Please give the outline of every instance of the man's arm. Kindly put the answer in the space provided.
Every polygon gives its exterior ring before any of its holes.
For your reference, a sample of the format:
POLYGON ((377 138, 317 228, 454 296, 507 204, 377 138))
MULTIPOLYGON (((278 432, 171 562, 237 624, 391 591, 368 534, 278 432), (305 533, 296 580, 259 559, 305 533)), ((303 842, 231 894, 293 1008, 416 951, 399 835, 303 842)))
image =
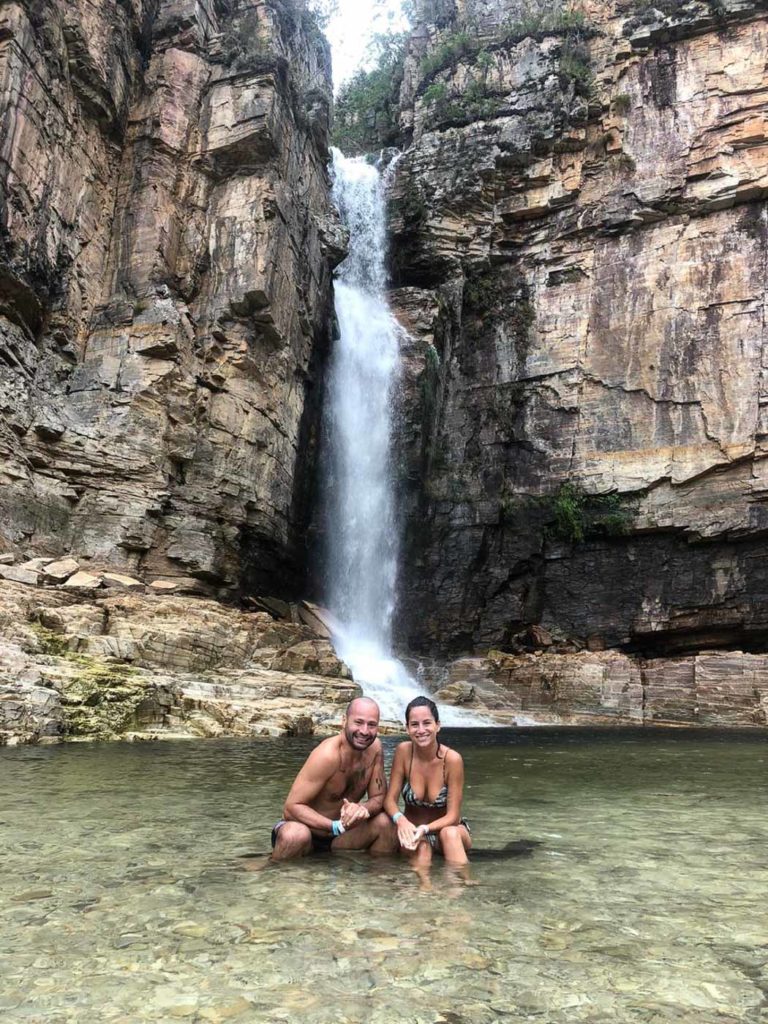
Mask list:
POLYGON ((384 770, 383 751, 380 741, 377 740, 374 758, 367 786, 367 801, 359 803, 355 803, 345 800, 342 805, 341 818, 345 828, 351 828, 363 821, 373 817, 381 811, 386 793, 386 776, 384 770))
POLYGON ((331 743, 323 742, 312 752, 298 774, 290 790, 284 806, 284 816, 286 820, 297 821, 316 831, 328 833, 332 833, 332 820, 313 809, 310 805, 320 793, 325 785, 335 772, 338 765, 338 757, 331 743))
POLYGON ((367 799, 364 804, 371 818, 382 810, 385 796, 387 791, 387 785, 384 767, 383 750, 380 741, 376 741, 378 747, 367 789, 367 799))

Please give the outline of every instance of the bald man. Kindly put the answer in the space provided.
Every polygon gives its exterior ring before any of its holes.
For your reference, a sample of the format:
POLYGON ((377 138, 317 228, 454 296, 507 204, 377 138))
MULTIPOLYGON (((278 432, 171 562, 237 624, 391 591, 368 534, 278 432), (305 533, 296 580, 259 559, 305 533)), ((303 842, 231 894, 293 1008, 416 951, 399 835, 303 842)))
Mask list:
POLYGON ((372 853, 393 853, 396 847, 395 829, 387 815, 382 812, 386 783, 381 742, 377 737, 380 713, 376 701, 360 697, 350 702, 343 720, 340 734, 324 740, 312 751, 294 781, 284 806, 284 818, 276 824, 272 832, 273 862, 299 857, 314 852, 366 850, 372 853))

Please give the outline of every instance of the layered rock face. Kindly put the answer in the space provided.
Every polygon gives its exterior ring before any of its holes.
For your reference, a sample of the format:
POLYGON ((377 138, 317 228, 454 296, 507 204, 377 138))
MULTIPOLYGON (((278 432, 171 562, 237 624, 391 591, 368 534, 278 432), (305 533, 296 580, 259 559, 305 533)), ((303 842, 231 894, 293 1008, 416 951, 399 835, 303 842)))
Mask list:
POLYGON ((506 714, 514 723, 577 724, 660 726, 701 726, 712 728, 768 726, 768 656, 738 652, 715 651, 673 658, 640 659, 616 651, 565 653, 537 652, 519 655, 491 650, 485 657, 461 658, 451 665, 437 699, 462 703, 497 715, 506 714))
POLYGON ((0 745, 67 740, 130 738, 145 739, 160 736, 274 735, 323 733, 337 730, 347 703, 361 692, 327 642, 301 623, 275 621, 267 612, 245 613, 199 598, 113 590, 97 593, 84 589, 43 588, 2 581, 0 585, 0 745))
POLYGON ((539 623, 575 646, 623 646, 647 655, 721 646, 763 651, 768 643, 768 583, 765 532, 768 521, 766 268, 768 264, 768 84, 765 62, 768 26, 761 5, 735 0, 719 4, 587 3, 582 16, 566 9, 533 16, 505 0, 480 3, 424 5, 405 66, 401 126, 408 147, 397 167, 392 199, 394 302, 411 335, 403 392, 403 485, 408 511, 401 636, 415 649, 464 651, 506 645, 529 623, 539 623))
POLYGON ((315 383, 328 344, 330 270, 339 257, 339 229, 330 203, 326 166, 330 83, 328 46, 301 4, 282 0, 107 0, 103 3, 32 1, 3 3, 0 13, 0 83, 3 111, 0 182, 0 548, 19 556, 75 554, 81 562, 140 572, 144 579, 191 576, 220 593, 242 585, 273 592, 295 588, 303 570, 302 531, 312 473, 318 405, 315 383))

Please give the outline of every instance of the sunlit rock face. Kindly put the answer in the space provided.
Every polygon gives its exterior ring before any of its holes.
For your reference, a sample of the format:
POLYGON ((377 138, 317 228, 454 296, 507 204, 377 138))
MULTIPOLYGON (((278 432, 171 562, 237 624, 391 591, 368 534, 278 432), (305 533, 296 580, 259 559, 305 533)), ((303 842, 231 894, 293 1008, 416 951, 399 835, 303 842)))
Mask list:
POLYGON ((554 653, 549 651, 510 654, 491 650, 485 657, 462 657, 448 667, 446 681, 438 696, 459 697, 467 707, 500 708, 518 719, 525 716, 543 724, 579 724, 668 725, 753 728, 768 725, 768 659, 765 655, 730 651, 710 651, 673 658, 643 659, 615 651, 554 653))
POLYGON ((662 5, 587 3, 582 26, 563 14, 536 28, 511 4, 466 1, 436 15, 425 9, 405 64, 401 127, 410 147, 398 165, 391 201, 396 306, 412 329, 402 460, 408 526, 401 633, 416 648, 467 650, 506 643, 529 623, 542 623, 557 636, 660 653, 714 645, 763 649, 768 641, 768 587, 765 534, 768 523, 766 266, 768 261, 768 84, 765 61, 768 26, 761 4, 744 3, 662 5))
POLYGON ((340 257, 338 228, 330 203, 326 166, 330 83, 328 46, 297 5, 206 0, 6 3, 0 12, 0 84, 4 114, 0 151, 0 547, 18 555, 74 552, 79 559, 166 576, 195 576, 217 589, 256 585, 274 592, 292 587, 304 562, 300 538, 312 472, 317 405, 315 381, 327 348, 331 267, 340 257))
POLYGON ((245 613, 221 603, 183 595, 155 594, 139 586, 140 593, 95 591, 27 586, 2 580, 0 584, 0 745, 89 739, 319 734, 337 731, 344 707, 361 692, 329 643, 303 624, 277 621, 265 612, 245 613))

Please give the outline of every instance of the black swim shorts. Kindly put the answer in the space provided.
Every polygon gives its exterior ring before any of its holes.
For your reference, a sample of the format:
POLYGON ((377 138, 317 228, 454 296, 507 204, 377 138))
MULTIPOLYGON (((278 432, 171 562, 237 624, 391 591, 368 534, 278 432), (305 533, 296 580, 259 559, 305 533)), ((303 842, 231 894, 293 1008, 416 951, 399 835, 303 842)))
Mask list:
MULTIPOLYGON (((334 836, 330 834, 316 834, 312 831, 312 853, 325 853, 330 852, 334 836)), ((274 850, 277 839, 277 834, 280 828, 286 823, 285 819, 282 819, 274 825, 271 835, 271 845, 274 850)))

